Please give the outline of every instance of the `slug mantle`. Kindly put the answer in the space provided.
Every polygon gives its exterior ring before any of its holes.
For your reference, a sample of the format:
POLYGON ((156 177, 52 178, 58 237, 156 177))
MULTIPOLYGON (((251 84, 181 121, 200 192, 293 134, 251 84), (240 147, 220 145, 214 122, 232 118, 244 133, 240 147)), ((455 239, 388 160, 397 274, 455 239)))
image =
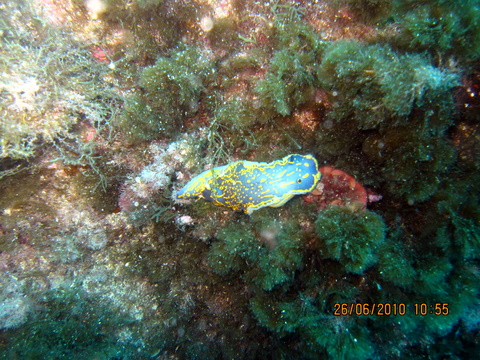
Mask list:
POLYGON ((307 193, 314 190, 321 176, 316 159, 310 155, 291 154, 279 160, 268 163, 264 162, 238 161, 208 170, 190 180, 176 195, 177 199, 184 199, 199 198, 211 201, 217 205, 223 205, 235 210, 242 210, 249 214, 265 206, 276 207, 282 206, 294 196, 307 193))

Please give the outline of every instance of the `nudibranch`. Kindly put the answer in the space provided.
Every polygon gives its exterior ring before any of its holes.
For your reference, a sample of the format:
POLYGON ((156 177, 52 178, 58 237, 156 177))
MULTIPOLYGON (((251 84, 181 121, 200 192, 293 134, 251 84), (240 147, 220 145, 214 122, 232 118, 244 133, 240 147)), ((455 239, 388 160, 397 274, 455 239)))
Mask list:
POLYGON ((310 155, 291 154, 279 160, 268 163, 264 162, 238 161, 208 170, 190 180, 176 195, 177 199, 203 198, 218 205, 223 205, 235 210, 242 210, 249 214, 265 206, 276 207, 282 206, 294 196, 308 193, 314 190, 321 176, 316 159, 310 155))

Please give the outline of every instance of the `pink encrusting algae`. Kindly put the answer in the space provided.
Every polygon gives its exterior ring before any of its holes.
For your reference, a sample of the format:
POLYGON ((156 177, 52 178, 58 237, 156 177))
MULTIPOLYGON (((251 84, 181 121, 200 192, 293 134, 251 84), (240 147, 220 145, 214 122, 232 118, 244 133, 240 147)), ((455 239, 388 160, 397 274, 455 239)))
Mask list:
POLYGON ((318 168, 321 174, 321 179, 314 190, 309 194, 303 196, 304 201, 308 203, 315 203, 318 208, 321 209, 329 205, 342 206, 348 207, 360 211, 366 209, 368 203, 375 202, 381 200, 382 196, 376 194, 371 190, 367 190, 357 181, 352 176, 341 170, 326 166, 318 168))

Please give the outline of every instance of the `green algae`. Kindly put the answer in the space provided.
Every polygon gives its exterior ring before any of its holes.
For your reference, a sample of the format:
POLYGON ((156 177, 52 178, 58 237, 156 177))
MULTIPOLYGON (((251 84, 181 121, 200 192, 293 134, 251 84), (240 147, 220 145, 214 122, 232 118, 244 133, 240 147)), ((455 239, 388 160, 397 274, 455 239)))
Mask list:
MULTIPOLYGON (((319 146, 317 151, 328 158, 340 152, 351 154, 353 162, 359 160, 352 154, 360 145, 366 158, 365 165, 370 169, 372 179, 375 173, 380 172, 389 183, 389 191, 397 196, 406 196, 411 203, 424 201, 434 194, 438 187, 440 175, 446 172, 455 161, 456 156, 450 141, 446 135, 446 131, 453 122, 454 105, 451 90, 458 82, 458 76, 452 72, 440 69, 432 65, 429 58, 422 54, 401 54, 384 45, 369 45, 351 41, 337 41, 328 46, 317 69, 317 75, 321 84, 329 90, 331 101, 335 102, 333 109, 326 114, 325 125, 318 133, 319 146)), ((349 161, 348 156, 339 161, 349 161)), ((346 168, 354 165, 345 163, 346 168)))
POLYGON ((172 52, 170 57, 159 57, 154 65, 145 68, 140 75, 139 86, 144 90, 127 98, 125 109, 117 124, 119 128, 126 134, 130 141, 135 142, 150 140, 165 136, 171 136, 177 133, 181 125, 181 118, 195 114, 198 110, 198 104, 206 83, 215 72, 210 61, 193 48, 182 44, 172 52))
MULTIPOLYGON (((131 34, 134 40, 130 42, 126 50, 129 57, 136 58, 146 53, 155 57, 159 55, 159 48, 173 47, 192 31, 192 23, 196 21, 200 15, 206 12, 211 8, 206 3, 193 0, 180 1, 148 0, 140 0, 127 3, 122 0, 107 0, 102 4, 105 10, 98 12, 97 16, 111 28, 118 27, 124 29, 131 34), (138 26, 141 22, 142 26, 138 26)), ((85 14, 85 7, 83 1, 78 7, 78 12, 85 14)))
POLYGON ((137 349, 133 346, 119 345, 108 332, 115 328, 126 327, 133 322, 131 318, 113 312, 108 306, 100 305, 84 293, 76 291, 72 288, 67 290, 54 290, 46 293, 41 302, 42 310, 31 315, 28 323, 15 330, 10 338, 8 352, 3 354, 11 358, 17 357, 34 359, 49 358, 55 359, 67 358, 107 356, 112 357, 119 353, 137 353, 137 349))
MULTIPOLYGON (((450 90, 458 83, 457 75, 433 66, 427 56, 416 54, 404 55, 396 52, 387 46, 362 44, 354 41, 337 41, 330 44, 323 53, 322 60, 317 69, 317 75, 321 84, 331 91, 335 91, 337 99, 340 103, 327 115, 336 122, 352 116, 358 123, 359 129, 371 129, 382 125, 383 120, 387 117, 390 126, 405 123, 415 107, 426 108, 443 104, 448 107, 452 105, 450 90)), ((447 126, 451 120, 446 115, 447 126)), ((442 112, 438 111, 439 116, 442 112)))
POLYGON ((416 271, 413 265, 413 261, 416 255, 401 241, 402 237, 397 229, 380 247, 378 251, 379 262, 378 265, 379 272, 383 279, 394 284, 396 286, 407 288, 411 286, 416 276, 416 271))
POLYGON ((331 206, 321 211, 315 223, 316 231, 320 239, 321 243, 319 250, 320 255, 325 258, 331 258, 337 260, 345 267, 346 271, 357 273, 361 273, 370 266, 377 262, 376 250, 383 241, 385 237, 386 226, 382 218, 378 215, 372 212, 368 211, 358 214, 347 208, 331 206))
POLYGON ((267 222, 262 221, 254 227, 263 234, 264 240, 256 238, 253 231, 241 224, 228 226, 217 235, 218 241, 213 244, 208 256, 209 262, 214 272, 220 275, 234 274, 236 273, 245 278, 245 281, 254 283, 264 290, 271 290, 276 286, 291 280, 297 270, 302 268, 301 241, 296 235, 297 229, 291 224, 284 226, 271 221, 267 222), (253 269, 246 272, 242 271, 246 264, 255 265, 253 269))
POLYGON ((446 55, 453 55, 470 59, 476 58, 480 53, 480 39, 479 35, 480 23, 479 18, 480 12, 478 1, 473 0, 458 2, 450 0, 429 0, 424 2, 419 6, 412 1, 402 2, 396 2, 395 6, 394 15, 401 27, 401 32, 391 42, 406 46, 410 51, 427 50, 433 54, 440 52, 446 55))
POLYGON ((313 62, 310 54, 306 54, 304 58, 298 54, 288 50, 281 50, 276 52, 271 61, 264 79, 258 82, 256 92, 261 99, 265 107, 269 108, 273 108, 281 115, 285 116, 290 114, 293 109, 306 102, 307 99, 312 97, 313 93, 313 85, 314 77, 308 69, 307 65, 313 62))
MULTIPOLYGON (((320 354, 336 359, 368 359, 372 354, 373 346, 368 338, 368 334, 363 331, 356 320, 350 319, 334 321, 332 317, 321 313, 315 305, 315 300, 299 296, 296 301, 278 303, 272 306, 266 306, 269 301, 259 296, 252 299, 251 308, 260 323, 283 337, 293 334, 297 334, 290 341, 297 342, 301 349, 302 358, 312 359, 317 358, 320 354)), ((293 355, 286 352, 285 356, 293 355)))
POLYGON ((261 99, 262 107, 275 110, 279 115, 286 116, 299 106, 312 99, 315 77, 313 69, 324 43, 315 34, 312 29, 295 16, 286 18, 276 13, 275 30, 275 46, 276 50, 270 60, 265 77, 256 84, 255 92, 261 99))
POLYGON ((367 23, 375 23, 383 20, 391 14, 394 2, 387 0, 335 0, 334 3, 339 3, 334 5, 339 7, 343 6, 348 5, 348 9, 356 16, 367 23))
POLYGON ((241 40, 241 39, 238 33, 238 23, 234 20, 227 17, 215 21, 211 30, 209 31, 207 36, 213 46, 227 50, 232 52, 237 47, 241 40))
POLYGON ((236 131, 242 131, 242 129, 247 129, 258 123, 266 122, 262 118, 255 116, 258 112, 253 101, 250 101, 240 96, 233 96, 221 104, 223 105, 217 107, 215 114, 215 118, 223 125, 236 131))
MULTIPOLYGON (((390 21, 400 28, 393 38, 383 34, 378 44, 343 40, 327 43, 301 18, 306 10, 278 2, 270 42, 261 49, 239 55, 234 49, 246 41, 234 35, 242 23, 228 21, 217 24, 207 38, 227 53, 219 69, 221 87, 211 78, 214 61, 204 61, 201 47, 177 45, 201 14, 198 2, 188 2, 184 8, 174 2, 154 1, 133 2, 127 9, 122 2, 109 1, 112 8, 100 17, 110 25, 125 21, 125 29, 134 29, 138 44, 129 48, 121 71, 138 66, 136 87, 127 95, 118 130, 134 145, 124 152, 140 152, 136 143, 161 138, 169 141, 180 133, 187 117, 196 119, 198 104, 207 104, 212 121, 210 143, 198 149, 197 169, 208 159, 225 160, 232 155, 267 161, 294 147, 314 153, 320 161, 354 174, 359 182, 374 185, 385 198, 366 213, 355 213, 347 209, 329 207, 317 213, 313 205, 305 206, 300 197, 282 208, 261 210, 251 216, 229 213, 206 202, 197 202, 187 208, 162 200, 153 226, 149 221, 156 202, 127 222, 126 228, 114 235, 124 241, 131 275, 145 277, 155 287, 161 305, 168 314, 157 327, 144 330, 158 332, 160 339, 139 338, 157 346, 156 355, 189 358, 241 358, 238 343, 250 358, 281 357, 360 359, 403 356, 441 358, 447 354, 460 357, 472 352, 477 325, 467 319, 478 304, 479 197, 478 159, 467 152, 463 158, 452 135, 459 129, 450 90, 458 85, 465 63, 450 67, 442 56, 475 59, 478 51, 465 45, 463 37, 475 45, 475 18, 469 19, 462 5, 449 16, 440 16, 453 6, 449 1, 429 1, 417 6, 397 7, 390 21), (405 316, 333 316, 335 303, 356 304, 405 302, 409 310, 405 316), (318 88, 326 93, 325 107, 314 120, 317 125, 312 143, 298 141, 303 135, 298 123, 286 123, 301 110, 322 107, 312 101, 318 88), (247 91, 224 97, 221 88, 236 83, 235 75, 243 71, 257 71, 267 63, 265 77, 249 77, 247 91), (449 303, 450 316, 413 315, 413 303, 449 303), (180 226, 172 219, 188 213, 195 219, 191 225, 180 226), (229 31, 227 39, 220 36, 221 28, 229 31), (137 244, 132 252, 129 243, 137 244)), ((105 311, 112 322, 104 322, 102 307, 85 307, 89 315, 84 324, 75 316, 63 324, 50 312, 81 307, 70 300, 45 301, 46 315, 31 318, 45 320, 45 333, 59 330, 56 340, 69 348, 77 341, 86 356, 98 356, 86 336, 91 335, 111 357, 122 356, 111 352, 113 336, 96 325, 100 320, 108 329, 126 323, 135 333, 139 328, 105 311), (77 325, 79 333, 70 331, 77 325)), ((109 178, 114 176, 107 159, 87 160, 101 155, 93 144, 85 146, 85 152, 61 150, 71 167, 89 166, 109 178)), ((94 186, 91 178, 78 173, 71 178, 80 197, 95 208, 113 210, 115 191, 102 201, 100 193, 87 191, 94 186)), ((391 10, 384 1, 347 2, 356 14, 371 24, 391 10)), ((38 345, 30 340, 16 356, 28 356, 28 349, 38 345)), ((30 212, 46 212, 41 206, 30 205, 30 212)), ((35 144, 22 134, 20 144, 35 144)), ((102 115, 99 126, 108 121, 108 116, 102 115)), ((478 9, 468 1, 474 17, 478 9)), ((470 148, 479 144, 470 136, 470 148)), ((76 137, 63 142, 74 146, 76 137)), ((100 100, 92 94, 86 102, 100 100)), ((67 255, 65 250, 58 250, 58 256, 67 255)), ((134 350, 123 348, 123 356, 134 350)))
MULTIPOLYGON (((303 293, 284 294, 258 294, 250 300, 250 308, 261 325, 272 331, 280 338, 294 344, 300 349, 302 358, 312 359, 317 358, 319 354, 336 359, 368 359, 373 353, 373 345, 369 338, 364 319, 351 317, 336 317, 330 314, 327 301, 328 293, 321 291, 315 296, 308 296, 303 293)), ((283 348, 276 351, 283 351, 285 357, 293 356, 292 350, 283 348)))
POLYGON ((83 121, 90 123, 99 133, 111 120, 114 106, 110 106, 112 98, 119 98, 107 89, 99 90, 101 82, 100 78, 106 73, 106 69, 94 62, 88 49, 68 31, 61 31, 38 19, 29 22, 30 17, 35 17, 35 10, 26 2, 20 5, 24 10, 15 17, 10 16, 15 3, 0 8, 0 27, 3 34, 0 38, 0 65, 2 72, 0 79, 2 125, 0 129, 0 158, 21 159, 32 159, 42 151, 46 144, 52 145, 66 151, 70 148, 88 158, 80 135, 71 130, 83 121))
POLYGON ((363 150, 368 157, 377 160, 383 173, 384 178, 388 180, 388 188, 394 195, 406 197, 410 204, 426 200, 437 192, 441 179, 441 175, 446 173, 451 168, 455 161, 456 155, 451 143, 445 135, 431 135, 432 131, 430 127, 422 127, 417 130, 410 127, 398 127, 387 131, 381 136, 370 136, 363 142, 363 150))

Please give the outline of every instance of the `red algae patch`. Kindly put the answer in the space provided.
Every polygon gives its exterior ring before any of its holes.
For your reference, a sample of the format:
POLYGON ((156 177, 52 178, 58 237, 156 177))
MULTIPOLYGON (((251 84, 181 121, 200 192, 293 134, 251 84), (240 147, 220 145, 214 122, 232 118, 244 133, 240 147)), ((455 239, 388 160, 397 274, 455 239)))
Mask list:
POLYGON ((358 182, 352 176, 341 170, 326 166, 319 169, 322 175, 322 177, 317 186, 310 194, 303 196, 304 201, 308 203, 316 203, 319 209, 323 209, 328 205, 334 205, 348 207, 354 210, 362 211, 366 209, 367 201, 367 192, 363 186, 358 182))

